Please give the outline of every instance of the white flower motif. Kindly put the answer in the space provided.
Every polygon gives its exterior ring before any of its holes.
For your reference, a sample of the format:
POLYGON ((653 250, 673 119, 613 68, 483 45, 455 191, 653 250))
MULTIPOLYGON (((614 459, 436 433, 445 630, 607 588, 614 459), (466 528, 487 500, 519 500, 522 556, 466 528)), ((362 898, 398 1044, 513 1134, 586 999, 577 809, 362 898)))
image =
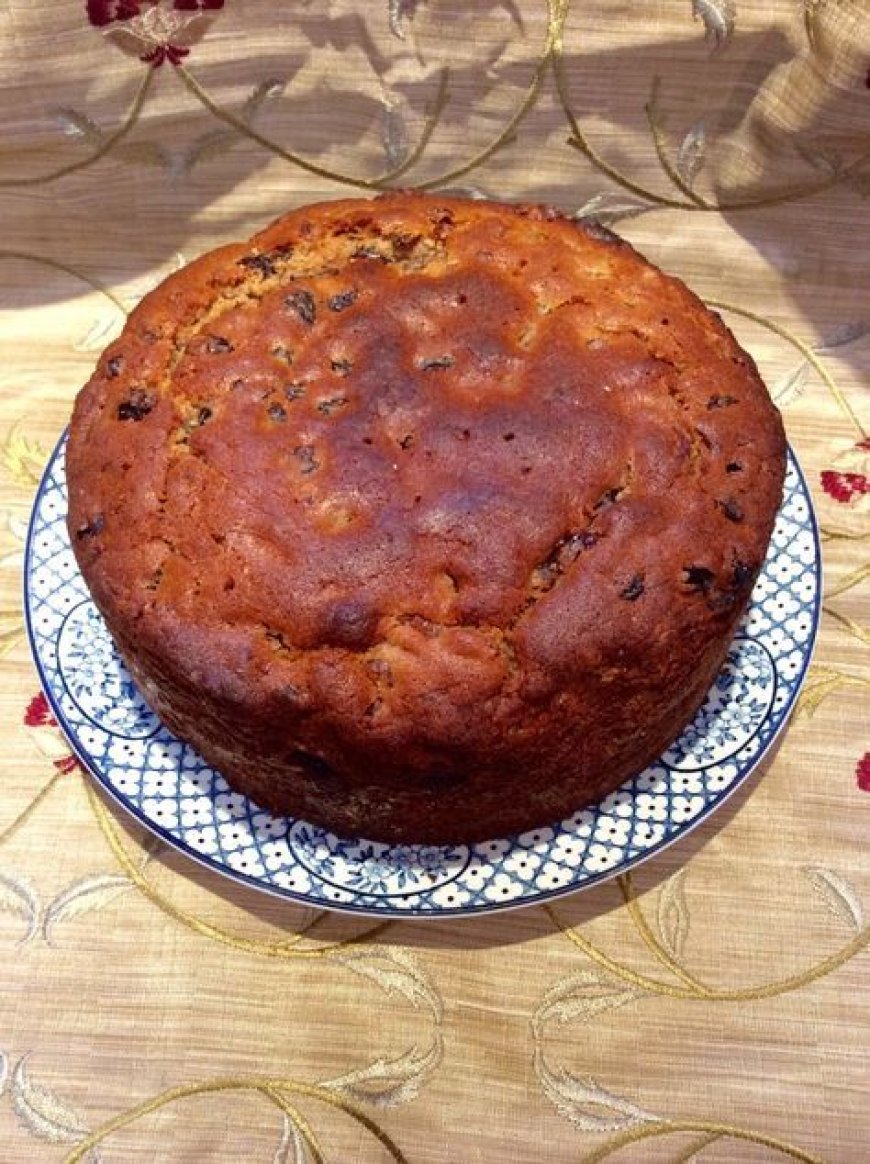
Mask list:
POLYGON ((217 793, 214 799, 216 818, 221 821, 229 821, 241 818, 246 816, 248 803, 247 798, 237 792, 217 793))
POLYGON ((556 838, 550 850, 553 861, 563 862, 575 868, 581 865, 587 846, 586 837, 574 837, 566 834, 562 834, 556 838))
POLYGON ((517 840, 519 844, 525 847, 544 847, 549 845, 555 834, 554 829, 550 827, 540 827, 523 833, 518 836, 517 840))
POLYGON ((251 846, 251 839, 250 834, 245 824, 239 821, 221 823, 218 827, 221 846, 226 853, 231 853, 251 846))
POLYGON ((216 827, 210 825, 188 831, 185 836, 185 841, 199 853, 206 855, 216 855, 219 850, 216 827))
POLYGON ((660 842, 665 837, 665 828, 662 824, 647 822, 641 822, 635 825, 631 844, 641 849, 646 849, 660 842))
POLYGON ((296 866, 291 869, 278 871, 272 880, 274 884, 287 890, 302 894, 310 893, 312 884, 308 872, 301 866, 296 866))
POLYGON ((469 885, 472 890, 480 890, 484 885, 492 873, 492 866, 487 863, 484 863, 478 859, 471 862, 463 875, 463 882, 469 885))
POLYGON ((183 797, 180 801, 180 819, 181 827, 185 829, 194 828, 207 824, 213 820, 213 807, 209 798, 201 797, 183 797))
POLYGON ((661 794, 667 787, 669 776, 668 770, 660 767, 654 767, 646 770, 636 778, 636 786, 639 792, 661 794))
POLYGON ((276 817, 266 812, 258 812, 253 815, 253 824, 258 838, 264 838, 285 837, 287 830, 287 823, 284 818, 276 817))
POLYGON ((228 857, 228 865, 235 871, 254 878, 260 878, 266 876, 266 868, 251 849, 240 852, 233 852, 228 857))
POLYGON ((431 900, 439 906, 449 909, 455 909, 463 907, 471 901, 472 895, 466 888, 455 882, 437 888, 431 895, 431 900))
POLYGON ((604 844, 595 843, 590 846, 585 862, 585 866, 592 871, 597 872, 605 871, 618 865, 622 857, 621 851, 604 844))
MULTIPOLYGON (((137 765, 144 762, 141 744, 127 739, 112 738, 107 751, 108 760, 113 764, 124 767, 137 765)), ((93 730, 86 727, 79 732, 79 737, 86 746, 99 737, 93 730)), ((151 765, 149 755, 147 764, 148 770, 158 765, 151 765)))
POLYGON ((668 819, 667 800, 663 795, 656 796, 645 793, 639 793, 635 800, 636 815, 638 819, 664 822, 668 819))
POLYGON ((184 746, 177 740, 157 739, 148 745, 146 755, 146 762, 149 767, 160 768, 177 769, 182 752, 184 746))
POLYGON ((542 863, 543 857, 533 850, 514 850, 504 861, 502 867, 505 871, 523 879, 527 879, 533 876, 542 863))
POLYGON ((505 839, 495 839, 480 843, 474 846, 474 850, 484 858, 491 861, 495 861, 511 848, 511 842, 505 839))
POLYGON ((175 773, 167 770, 154 770, 145 768, 142 773, 142 796, 164 797, 175 793, 178 787, 178 781, 175 773))
POLYGON ((555 861, 550 860, 545 863, 536 880, 536 886, 542 890, 548 890, 561 888, 571 883, 575 872, 570 868, 555 861))
POLYGON ((178 826, 178 809, 176 801, 167 797, 146 797, 141 801, 140 806, 144 814, 156 824, 165 828, 174 828, 178 826))
MULTIPOLYGON (((624 818, 600 817, 594 835, 596 842, 623 848, 628 842, 631 831, 631 821, 624 818)), ((589 852, 600 847, 600 844, 590 846, 589 852)))
POLYGON ((292 861, 292 856, 285 842, 279 841, 271 841, 265 843, 261 843, 259 849, 261 857, 269 871, 276 872, 282 869, 292 861))
POLYGON ((704 808, 704 796, 675 796, 672 801, 672 819, 676 822, 685 822, 697 816, 704 808))
POLYGON ((212 798, 214 793, 213 782, 213 775, 210 770, 198 772, 190 772, 182 770, 179 775, 178 782, 179 789, 183 794, 194 795, 206 795, 212 798))
POLYGON ((704 783, 700 773, 694 772, 673 771, 671 778, 671 789, 673 793, 703 793, 704 783))
MULTIPOLYGON (((563 831, 579 837, 586 837, 590 836, 593 828, 595 818, 592 812, 587 809, 577 812, 563 822, 563 831)), ((565 834, 560 834, 559 839, 565 834)))
POLYGON ((523 886, 521 882, 505 873, 499 872, 493 877, 484 890, 484 894, 487 899, 494 902, 510 900, 522 894, 523 886))

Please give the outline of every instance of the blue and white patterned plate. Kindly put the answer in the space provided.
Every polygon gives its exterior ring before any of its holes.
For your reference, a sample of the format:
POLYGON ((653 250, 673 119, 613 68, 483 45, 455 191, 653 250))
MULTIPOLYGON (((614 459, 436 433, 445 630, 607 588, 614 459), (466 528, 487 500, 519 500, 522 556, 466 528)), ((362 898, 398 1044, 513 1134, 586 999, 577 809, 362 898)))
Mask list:
POLYGON ((553 825, 471 846, 390 846, 362 839, 338 837, 302 820, 273 817, 236 792, 198 754, 164 728, 133 685, 77 568, 66 531, 65 441, 60 440, 37 493, 27 544, 25 576, 27 627, 44 690, 77 755, 105 787, 144 824, 168 842, 212 868, 251 885, 305 904, 380 916, 439 916, 476 913, 537 902, 583 888, 635 866, 678 838, 709 815, 759 763, 787 719, 808 665, 819 618, 820 562, 817 531, 807 487, 797 463, 790 453, 784 500, 766 562, 724 667, 692 723, 656 763, 599 803, 553 825))

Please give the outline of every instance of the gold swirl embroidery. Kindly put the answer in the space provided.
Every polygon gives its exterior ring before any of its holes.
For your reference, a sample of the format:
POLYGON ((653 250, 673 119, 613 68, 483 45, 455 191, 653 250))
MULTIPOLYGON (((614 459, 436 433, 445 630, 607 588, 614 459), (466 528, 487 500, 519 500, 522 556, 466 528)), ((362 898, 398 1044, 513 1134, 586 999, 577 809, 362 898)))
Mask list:
POLYGON ((623 874, 617 880, 627 911, 641 939, 659 963, 664 966, 679 980, 678 984, 638 972, 620 963, 596 946, 582 934, 563 923, 552 905, 542 907, 558 930, 598 966, 635 988, 654 994, 683 999, 730 1002, 756 1000, 778 996, 799 989, 837 969, 870 945, 870 925, 862 927, 860 931, 837 951, 803 972, 754 987, 740 988, 719 988, 701 982, 680 964, 653 933, 640 907, 630 874, 623 874))
POLYGON ((570 0, 547 0, 548 20, 545 47, 535 67, 531 82, 524 97, 509 121, 492 143, 477 154, 469 161, 437 178, 421 183, 417 188, 424 190, 446 185, 477 168, 492 157, 495 153, 513 140, 520 125, 537 101, 546 73, 561 51, 565 23, 570 6, 570 0))
POLYGON ((171 902, 153 883, 139 867, 126 850, 110 815, 93 788, 89 777, 84 776, 84 785, 88 800, 97 822, 113 854, 124 872, 149 901, 170 917, 195 933, 243 952, 267 957, 312 959, 326 957, 360 944, 385 930, 392 924, 390 920, 378 923, 349 938, 318 947, 297 948, 304 938, 309 936, 319 923, 328 916, 326 911, 319 912, 310 923, 288 938, 272 941, 244 938, 233 934, 211 923, 206 922, 171 902))
POLYGON ((337 1109, 351 1118, 371 1135, 386 1151, 396 1164, 407 1164, 407 1159, 392 1138, 355 1104, 335 1094, 327 1088, 286 1078, 232 1076, 218 1078, 203 1083, 181 1086, 167 1090, 110 1120, 78 1143, 66 1158, 65 1164, 78 1164, 113 1133, 170 1104, 195 1095, 222 1093, 237 1091, 259 1093, 275 1104, 296 1128, 315 1161, 324 1161, 325 1157, 310 1124, 287 1097, 291 1096, 316 1100, 337 1109))
POLYGON ((347 185, 370 190, 378 190, 395 182, 420 159, 437 125, 447 100, 449 70, 442 70, 437 93, 431 109, 427 115, 423 131, 415 148, 401 164, 377 178, 371 179, 359 178, 320 166, 287 149, 258 131, 251 125, 217 103, 187 67, 178 65, 176 71, 190 92, 212 116, 224 122, 240 134, 247 137, 280 158, 316 176, 347 185))
POLYGON ((668 197, 637 183, 607 161, 592 145, 584 133, 572 108, 566 80, 560 39, 553 57, 554 74, 558 96, 570 130, 567 144, 581 153, 599 170, 621 187, 645 199, 653 207, 716 213, 758 209, 776 206, 816 195, 860 174, 870 161, 870 153, 862 154, 830 176, 790 191, 731 202, 712 202, 697 194, 682 177, 669 159, 664 135, 657 117, 661 78, 654 77, 650 98, 644 107, 648 127, 657 158, 664 174, 684 197, 680 198, 668 197))
MULTIPOLYGON (((443 70, 438 93, 428 115, 420 141, 410 155, 398 166, 379 177, 368 179, 355 177, 319 166, 284 148, 217 103, 186 66, 180 64, 175 70, 189 90, 212 115, 279 157, 317 176, 360 188, 375 191, 390 187, 409 171, 421 158, 439 120, 448 96, 448 70, 443 70)), ((514 139, 519 126, 537 102, 546 74, 562 41, 564 24, 571 0, 547 0, 548 17, 545 45, 536 62, 531 80, 524 96, 504 127, 492 141, 469 160, 432 179, 410 184, 414 189, 427 190, 447 185, 479 167, 514 139)))
POLYGON ((675 1160, 674 1164, 691 1159, 704 1148, 721 1139, 734 1139, 753 1143, 773 1150, 790 1159, 800 1161, 804 1164, 825 1164, 821 1158, 775 1137, 732 1125, 700 1120, 662 1120, 632 1128, 613 1136, 605 1144, 583 1157, 583 1164, 598 1164, 625 1147, 646 1140, 680 1133, 693 1132, 704 1133, 704 1139, 675 1160))

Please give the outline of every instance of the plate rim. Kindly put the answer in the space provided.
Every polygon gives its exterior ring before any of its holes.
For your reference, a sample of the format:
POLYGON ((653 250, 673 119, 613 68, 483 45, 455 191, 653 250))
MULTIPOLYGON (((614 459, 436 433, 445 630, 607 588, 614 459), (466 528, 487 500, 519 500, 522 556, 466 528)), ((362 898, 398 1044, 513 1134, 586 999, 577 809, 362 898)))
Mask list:
MULTIPOLYGON (((684 839, 717 811, 756 773, 788 725, 817 646, 821 618, 823 579, 823 563, 819 525, 807 477, 791 443, 786 441, 786 468, 790 461, 796 472, 800 489, 807 502, 807 523, 812 535, 814 555, 812 565, 816 580, 812 606, 812 621, 801 664, 775 730, 745 770, 692 820, 679 827, 671 834, 613 868, 589 874, 582 882, 540 891, 529 897, 470 905, 433 908, 398 908, 388 897, 384 906, 357 905, 352 902, 315 900, 300 891, 268 883, 199 852, 165 827, 150 820, 138 806, 126 799, 94 763, 67 719, 47 678, 33 628, 31 602, 32 548, 39 504, 47 488, 47 482, 66 443, 70 428, 66 425, 50 453, 33 496, 25 543, 22 577, 24 622, 29 646, 41 688, 62 733, 85 772, 129 815, 145 830, 203 868, 256 891, 286 902, 348 916, 385 920, 432 921, 477 917, 538 906, 591 889, 638 867, 684 839)), ((740 638, 752 638, 737 632, 731 640, 732 644, 740 638)), ((596 809, 601 800, 585 807, 596 809)), ((284 817, 294 822, 305 818, 284 817)), ((537 827, 552 828, 552 822, 537 827)), ((498 841, 510 838, 489 838, 498 841)))

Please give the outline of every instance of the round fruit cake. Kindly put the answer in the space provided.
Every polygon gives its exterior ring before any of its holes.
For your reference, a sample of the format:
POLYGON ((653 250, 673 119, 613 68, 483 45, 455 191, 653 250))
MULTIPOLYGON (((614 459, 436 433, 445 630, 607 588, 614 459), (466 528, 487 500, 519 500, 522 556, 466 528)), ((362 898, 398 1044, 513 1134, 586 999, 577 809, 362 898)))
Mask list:
POLYGON ((656 758, 689 721, 719 669, 764 557, 782 490, 786 449, 780 418, 751 360, 720 321, 681 282, 660 272, 614 235, 543 208, 398 193, 375 199, 330 202, 294 210, 246 243, 223 247, 190 264, 144 298, 76 401, 68 443, 69 531, 83 575, 132 675, 161 719, 257 805, 347 834, 394 842, 466 842, 518 832, 565 816, 605 795, 656 758))

